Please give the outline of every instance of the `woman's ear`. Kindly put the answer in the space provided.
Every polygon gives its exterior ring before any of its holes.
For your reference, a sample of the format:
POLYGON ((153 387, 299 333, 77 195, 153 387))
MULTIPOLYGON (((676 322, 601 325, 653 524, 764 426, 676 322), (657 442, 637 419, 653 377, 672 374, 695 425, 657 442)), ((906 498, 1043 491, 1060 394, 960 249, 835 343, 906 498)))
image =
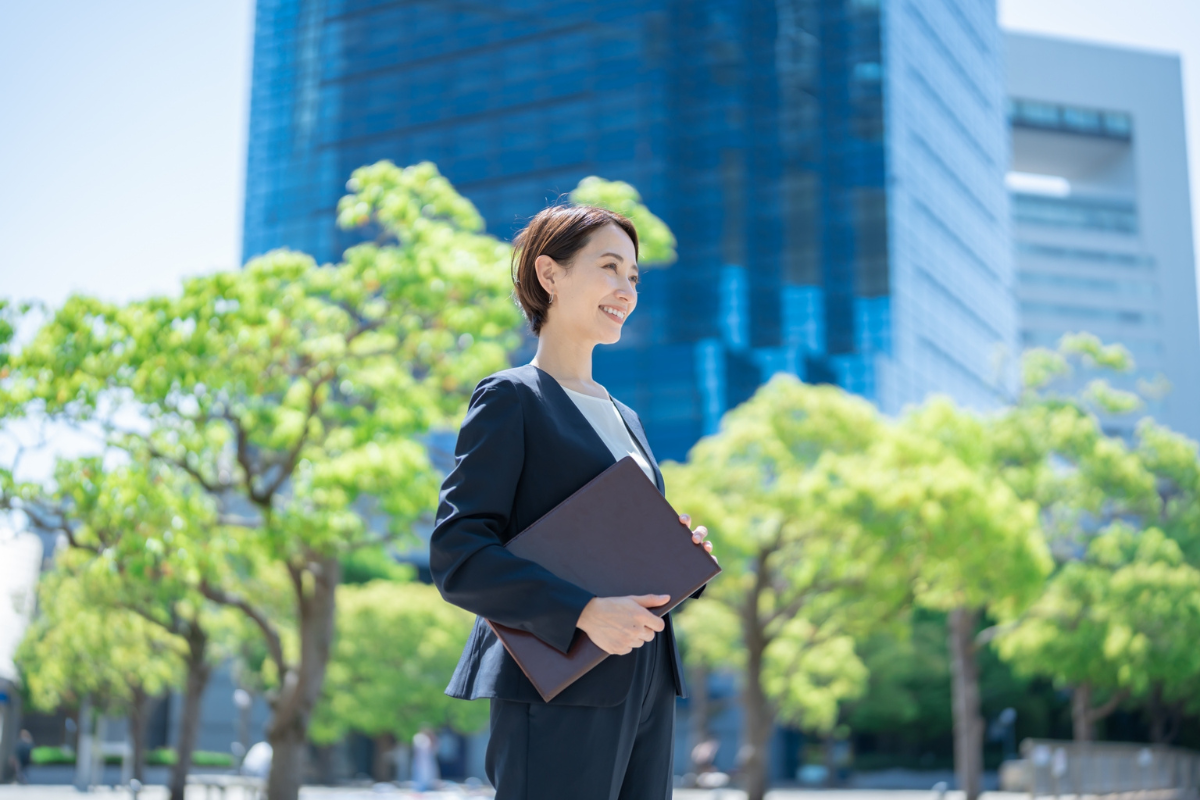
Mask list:
POLYGON ((555 277, 560 268, 557 263, 550 257, 546 255, 539 255, 535 261, 535 271, 539 281, 548 296, 554 294, 556 290, 555 277))

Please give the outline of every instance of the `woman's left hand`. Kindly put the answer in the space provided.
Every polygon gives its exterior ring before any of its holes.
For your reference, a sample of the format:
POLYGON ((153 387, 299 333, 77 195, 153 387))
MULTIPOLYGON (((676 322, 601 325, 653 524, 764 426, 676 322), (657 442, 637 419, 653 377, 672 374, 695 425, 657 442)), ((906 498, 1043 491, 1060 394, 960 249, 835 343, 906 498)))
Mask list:
MULTIPOLYGON (((691 519, 689 514, 679 514, 680 523, 688 526, 692 533, 693 544, 702 545, 711 556, 712 550, 712 543, 704 540, 708 534, 708 529, 702 525, 698 526, 694 529, 690 528, 691 519)), ((717 559, 713 556, 715 562, 717 559)))

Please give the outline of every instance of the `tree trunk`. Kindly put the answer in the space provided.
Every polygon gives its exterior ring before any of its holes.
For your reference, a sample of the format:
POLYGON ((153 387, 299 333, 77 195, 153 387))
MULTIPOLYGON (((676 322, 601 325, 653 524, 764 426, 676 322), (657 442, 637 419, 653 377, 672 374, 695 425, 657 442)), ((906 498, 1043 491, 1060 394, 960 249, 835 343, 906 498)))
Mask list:
POLYGON ((1072 689, 1072 705, 1071 703, 1074 742, 1090 742, 1095 740, 1093 720, 1091 715, 1092 707, 1092 689, 1090 683, 1084 682, 1072 689))
POLYGON ((144 772, 146 755, 145 748, 146 727, 151 699, 141 685, 132 687, 132 703, 129 718, 129 727, 132 750, 132 778, 144 784, 145 780, 144 772))
POLYGON ((276 698, 267 737, 273 752, 265 800, 297 800, 304 773, 307 732, 314 707, 319 697, 332 647, 335 617, 335 591, 340 579, 340 566, 336 558, 312 557, 305 571, 291 566, 297 591, 300 643, 300 661, 286 672, 276 698), (313 579, 306 585, 305 576, 313 579))
POLYGON ((82 699, 78 715, 74 785, 78 792, 89 792, 94 779, 91 772, 93 757, 93 748, 95 744, 93 710, 91 695, 86 693, 82 699))
POLYGON ((768 746, 775 716, 761 684, 763 659, 766 643, 757 615, 758 593, 753 591, 744 610, 744 637, 746 644, 746 670, 743 693, 744 731, 744 746, 739 758, 748 800, 763 800, 768 787, 768 746))
POLYGON ((983 734, 984 725, 981 713, 975 631, 977 620, 977 611, 959 606, 950 612, 948 637, 951 660, 955 771, 959 789, 965 793, 965 800, 977 800, 981 791, 983 734))
POLYGON ((1182 710, 1179 704, 1165 704, 1162 696, 1163 692, 1161 684, 1155 684, 1149 698, 1146 710, 1149 723, 1149 738, 1153 744, 1170 745, 1178 733, 1182 716, 1182 710))
POLYGON ((197 741, 200 720, 201 700, 211 675, 211 666, 207 660, 208 636, 195 619, 189 622, 186 638, 188 648, 184 703, 180 719, 178 745, 175 763, 172 767, 169 782, 170 800, 184 800, 186 782, 197 741))
POLYGON ((1122 689, 1117 691, 1104 703, 1098 706, 1093 706, 1093 687, 1085 682, 1072 689, 1072 717, 1075 741, 1088 742, 1095 740, 1095 723, 1111 715, 1128 696, 1128 690, 1122 689))
POLYGON ((378 782, 389 782, 395 780, 395 770, 393 756, 393 749, 395 745, 395 737, 389 733, 384 733, 373 738, 373 757, 372 761, 373 779, 378 782))
POLYGON ((1155 684, 1148 700, 1146 709, 1149 725, 1149 737, 1152 743, 1161 744, 1165 737, 1165 714, 1161 700, 1161 686, 1155 684))

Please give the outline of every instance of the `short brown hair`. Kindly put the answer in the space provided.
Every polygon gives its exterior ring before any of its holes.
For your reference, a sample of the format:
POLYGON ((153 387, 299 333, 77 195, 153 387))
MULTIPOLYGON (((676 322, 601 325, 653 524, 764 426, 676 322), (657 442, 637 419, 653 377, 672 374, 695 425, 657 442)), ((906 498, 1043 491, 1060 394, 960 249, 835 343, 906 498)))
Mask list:
POLYGON ((639 245, 636 228, 627 217, 599 207, 555 205, 542 209, 513 239, 512 274, 515 297, 534 335, 538 336, 545 322, 550 302, 548 294, 537 279, 535 263, 539 256, 546 255, 568 268, 576 254, 585 246, 592 232, 608 224, 615 224, 628 235, 633 244, 636 259, 639 245))

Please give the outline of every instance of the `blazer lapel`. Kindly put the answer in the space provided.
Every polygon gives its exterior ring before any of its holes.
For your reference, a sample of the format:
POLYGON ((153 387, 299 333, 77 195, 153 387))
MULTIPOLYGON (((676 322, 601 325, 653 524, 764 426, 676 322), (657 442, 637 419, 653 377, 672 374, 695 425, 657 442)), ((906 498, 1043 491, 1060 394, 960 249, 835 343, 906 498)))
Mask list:
MULTIPOLYGON (((542 387, 553 386, 542 391, 547 400, 552 397, 559 406, 560 412, 566 414, 579 434, 593 442, 593 447, 598 454, 603 453, 611 465, 616 462, 604 441, 559 383, 548 373, 532 365, 524 365, 534 370, 539 379, 538 382, 542 387), (546 380, 540 379, 543 374, 546 380)), ((641 446, 649 459, 655 474, 656 485, 660 492, 665 495, 665 487, 661 472, 646 439, 643 429, 632 410, 609 395, 610 399, 616 406, 626 426, 641 446)))
POLYGON ((559 414, 565 414, 578 435, 591 442, 591 448, 599 455, 606 459, 610 465, 616 462, 611 452, 599 434, 562 387, 553 377, 539 368, 534 368, 537 372, 546 376, 546 380, 539 381, 543 387, 550 386, 549 390, 542 390, 546 399, 557 404, 559 414))
POLYGON ((627 427, 637 440, 650 460, 656 476, 656 484, 660 492, 666 494, 660 469, 649 445, 641 425, 636 416, 626 405, 613 399, 627 427))

